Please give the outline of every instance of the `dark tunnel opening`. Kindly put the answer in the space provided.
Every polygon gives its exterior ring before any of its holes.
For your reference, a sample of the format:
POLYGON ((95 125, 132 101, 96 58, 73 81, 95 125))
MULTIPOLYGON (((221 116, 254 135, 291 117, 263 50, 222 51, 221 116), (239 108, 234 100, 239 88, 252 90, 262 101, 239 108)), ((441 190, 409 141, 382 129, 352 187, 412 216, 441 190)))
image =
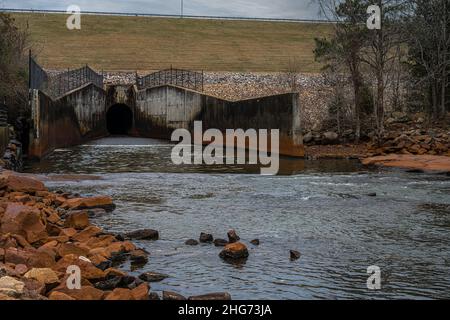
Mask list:
POLYGON ((107 122, 107 129, 110 134, 115 135, 127 135, 132 128, 133 120, 133 115, 131 109, 127 105, 123 104, 116 104, 111 107, 108 111, 106 116, 107 122))

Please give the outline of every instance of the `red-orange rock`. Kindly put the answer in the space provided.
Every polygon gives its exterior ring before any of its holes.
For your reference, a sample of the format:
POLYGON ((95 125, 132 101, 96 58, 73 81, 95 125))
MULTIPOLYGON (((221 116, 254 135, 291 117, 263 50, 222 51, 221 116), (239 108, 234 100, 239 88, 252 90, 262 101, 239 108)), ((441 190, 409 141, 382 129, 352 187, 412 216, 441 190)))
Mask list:
POLYGON ((145 300, 149 300, 149 292, 150 288, 148 284, 147 283, 143 283, 134 289, 131 290, 131 293, 134 300, 142 301, 145 300))
POLYGON ((78 212, 73 212, 68 215, 65 220, 65 227, 72 228, 79 230, 86 229, 89 225, 89 220, 88 213, 85 211, 76 211, 78 212))
POLYGON ((102 233, 102 229, 99 228, 95 226, 89 226, 83 230, 71 236, 73 240, 80 242, 87 242, 92 239, 96 237, 98 234, 102 233))
POLYGON ((88 257, 93 256, 100 256, 106 259, 110 259, 112 255, 104 248, 94 248, 89 251, 88 257))
POLYGON ((48 300, 54 300, 65 301, 76 300, 76 299, 64 293, 57 291, 55 291, 51 293, 48 298, 50 299, 48 300))
POLYGON ((106 277, 116 276, 121 277, 123 277, 127 275, 126 273, 117 269, 113 268, 108 268, 105 272, 106 277))
POLYGON ((23 248, 30 248, 31 246, 26 239, 22 236, 15 234, 11 235, 11 237, 15 239, 18 245, 22 247, 23 248))
POLYGON ((28 272, 28 267, 26 265, 22 264, 19 264, 15 266, 15 270, 18 275, 22 276, 26 273, 28 272))
POLYGON ((35 248, 23 249, 9 248, 5 250, 5 262, 16 264, 23 264, 29 267, 42 268, 48 268, 54 266, 55 262, 54 257, 46 252, 34 249, 35 248))
POLYGON ((53 194, 47 191, 37 191, 35 194, 36 197, 46 198, 52 195, 53 194))
POLYGON ((24 278, 32 279, 36 280, 46 285, 58 283, 59 285, 59 279, 57 274, 52 269, 46 268, 33 268, 25 274, 24 278))
POLYGON ((116 301, 121 300, 125 300, 129 301, 130 300, 134 300, 131 290, 127 289, 119 288, 115 288, 111 293, 106 296, 105 300, 114 300, 116 301))
POLYGON ((82 275, 85 279, 90 280, 99 280, 105 278, 105 273, 101 270, 97 268, 91 263, 80 259, 78 256, 72 254, 62 257, 56 264, 52 269, 59 272, 66 273, 67 267, 72 265, 76 265, 80 267, 82 275))
POLYGON ((224 259, 235 259, 235 260, 247 258, 249 255, 247 247, 243 244, 239 242, 238 242, 227 245, 224 249, 220 254, 220 257, 224 259))
POLYGON ((50 241, 41 246, 40 248, 55 249, 58 245, 58 241, 54 240, 50 241))
POLYGON ((122 243, 123 247, 123 251, 126 252, 130 252, 134 250, 136 250, 136 246, 131 242, 129 241, 125 241, 123 242, 122 243))
MULTIPOLYGON (((77 234, 77 230, 73 228, 65 228, 61 230, 60 235, 61 236, 68 236, 66 237, 70 238, 76 235, 77 234)), ((77 241, 79 241, 78 239, 77 241)))
POLYGON ((86 246, 92 249, 97 248, 103 248, 107 247, 113 243, 113 242, 117 241, 114 236, 106 235, 102 236, 90 238, 85 244, 86 246))
POLYGON ((53 252, 48 252, 44 249, 40 248, 32 253, 28 261, 28 266, 38 268, 50 268, 54 266, 55 264, 55 256, 51 253, 53 252))
POLYGON ((110 256, 115 253, 123 253, 130 252, 136 249, 135 245, 130 242, 126 241, 124 242, 115 242, 110 245, 106 248, 105 249, 105 253, 109 256, 110 256))
POLYGON ((50 237, 46 240, 50 242, 55 241, 58 243, 65 243, 70 241, 70 238, 66 236, 57 236, 53 237, 50 237))
POLYGON ((405 155, 401 155, 391 154, 391 155, 380 157, 374 157, 361 160, 364 165, 374 165, 379 166, 400 168, 410 170, 421 170, 427 172, 450 172, 450 157, 443 156, 421 155, 423 156, 405 155))
POLYGON ((48 215, 46 219, 47 219, 48 222, 55 224, 61 221, 61 219, 58 214, 54 213, 52 213, 48 215))
POLYGON ((9 234, 5 234, 1 235, 0 233, 0 247, 5 248, 3 249, 12 248, 18 248, 19 246, 16 239, 9 234))
POLYGON ((40 191, 47 191, 45 185, 40 181, 36 179, 29 177, 21 176, 14 174, 9 174, 6 179, 6 186, 8 191, 13 192, 17 192, 34 193, 40 191))
POLYGON ((25 203, 30 202, 32 201, 31 197, 28 195, 21 195, 23 196, 18 196, 14 197, 14 201, 17 202, 25 203))
POLYGON ((46 227, 41 218, 41 214, 39 210, 26 206, 14 203, 10 203, 7 208, 1 220, 1 225, 0 232, 17 234, 23 236, 29 243, 33 243, 45 239, 49 236, 46 231, 46 227))
POLYGON ((57 196, 53 198, 53 204, 57 206, 60 206, 65 203, 67 199, 65 197, 59 196, 57 196))
POLYGON ((53 291, 55 292, 59 292, 64 294, 76 300, 83 301, 95 301, 102 300, 104 296, 104 292, 91 286, 82 286, 81 289, 77 290, 78 289, 71 290, 67 288, 58 288, 60 289, 53 291))
MULTIPOLYGON (((52 292, 56 291, 61 292, 66 292, 67 289, 68 291, 67 285, 67 281, 70 275, 66 273, 59 273, 60 284, 52 290, 52 292)), ((84 277, 83 278, 83 274, 81 274, 81 286, 86 286, 93 287, 92 283, 84 277)))
POLYGON ((37 249, 37 252, 45 254, 51 257, 55 262, 59 256, 57 252, 57 248, 51 248, 42 246, 37 249))
POLYGON ((93 264, 97 266, 104 262, 108 261, 108 259, 102 255, 98 254, 89 254, 87 257, 93 264))
POLYGON ((85 258, 88 254, 88 250, 84 249, 79 246, 72 243, 62 243, 59 248, 58 251, 59 256, 64 257, 64 256, 72 254, 78 256, 85 256, 85 258))
POLYGON ((108 211, 112 211, 115 207, 113 203, 112 198, 107 196, 96 196, 98 197, 86 198, 78 198, 70 199, 66 200, 64 204, 61 207, 65 209, 75 210, 79 210, 90 209, 100 208, 104 209, 108 211))
POLYGON ((4 252, 4 258, 5 262, 9 263, 18 264, 22 264, 27 265, 31 254, 30 252, 21 249, 13 248, 6 248, 4 252))
POLYGON ((40 296, 45 294, 46 289, 46 285, 34 279, 22 278, 21 281, 23 281, 25 285, 25 297, 26 297, 32 300, 41 300, 40 296))
MULTIPOLYGON (((49 236, 52 237, 56 237, 60 235, 61 231, 62 228, 54 224, 48 223, 47 222, 46 230, 49 236)), ((53 240, 55 240, 54 238, 53 240)))

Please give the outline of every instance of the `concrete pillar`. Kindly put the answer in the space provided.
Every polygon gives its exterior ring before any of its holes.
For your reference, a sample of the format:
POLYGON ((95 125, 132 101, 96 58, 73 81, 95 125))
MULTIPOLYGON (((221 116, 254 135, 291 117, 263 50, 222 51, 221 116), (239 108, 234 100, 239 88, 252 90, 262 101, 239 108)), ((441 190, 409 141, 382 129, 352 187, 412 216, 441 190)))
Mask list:
POLYGON ((40 111, 40 107, 39 90, 35 89, 30 89, 30 100, 31 114, 32 126, 30 129, 30 143, 28 153, 30 158, 41 158, 42 156, 41 148, 40 144, 41 130, 40 111))
POLYGON ((301 120, 301 108, 299 104, 299 95, 300 94, 296 93, 292 95, 292 118, 293 116, 292 125, 293 123, 292 129, 293 141, 294 145, 303 145, 302 125, 301 120))

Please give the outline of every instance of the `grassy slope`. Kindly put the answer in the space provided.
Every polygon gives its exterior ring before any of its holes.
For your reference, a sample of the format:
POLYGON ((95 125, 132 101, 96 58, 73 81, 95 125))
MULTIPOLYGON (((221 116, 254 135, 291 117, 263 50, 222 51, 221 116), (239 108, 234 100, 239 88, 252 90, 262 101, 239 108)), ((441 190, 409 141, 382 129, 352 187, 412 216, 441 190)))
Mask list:
POLYGON ((55 14, 14 14, 17 21, 24 26, 28 20, 32 36, 38 45, 39 54, 38 59, 46 68, 63 68, 74 67, 88 63, 95 68, 109 70, 152 70, 170 67, 171 63, 175 67, 200 70, 217 71, 282 71, 287 68, 289 57, 297 57, 302 72, 317 72, 320 67, 314 60, 312 51, 314 47, 314 37, 325 36, 331 29, 330 25, 320 24, 268 22, 204 20, 103 16, 82 16, 82 30, 68 31, 65 25, 67 16, 55 14))

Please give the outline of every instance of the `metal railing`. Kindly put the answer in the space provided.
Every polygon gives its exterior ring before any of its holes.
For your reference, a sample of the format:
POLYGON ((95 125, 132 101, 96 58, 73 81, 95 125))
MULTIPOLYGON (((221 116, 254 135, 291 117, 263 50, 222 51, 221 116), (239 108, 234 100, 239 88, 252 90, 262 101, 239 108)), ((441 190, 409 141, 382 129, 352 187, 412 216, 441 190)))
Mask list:
POLYGON ((32 89, 38 89, 44 91, 45 87, 46 88, 49 77, 45 70, 32 58, 30 53, 29 64, 29 88, 32 89))
POLYGON ((136 76, 136 82, 138 89, 150 88, 165 85, 173 85, 185 88, 203 92, 204 86, 204 73, 180 69, 175 69, 171 68, 169 69, 163 70, 147 75, 143 77, 136 76))
POLYGON ((81 68, 73 70, 68 70, 64 72, 49 77, 47 91, 53 96, 59 97, 73 90, 81 87, 86 84, 91 83, 103 89, 103 75, 97 73, 92 69, 88 66, 86 66, 81 68))
POLYGON ((103 75, 96 72, 87 65, 81 68, 73 70, 67 69, 69 70, 52 75, 45 71, 30 55, 29 72, 29 85, 30 89, 38 89, 52 97, 59 97, 73 90, 81 87, 86 84, 91 83, 103 89, 103 75))
MULTIPOLYGON (((306 19, 284 18, 256 17, 234 16, 195 15, 177 14, 166 14, 126 12, 89 11, 82 11, 82 14, 87 15, 121 16, 142 17, 169 18, 180 18, 191 19, 212 20, 251 21, 274 22, 280 22, 303 23, 319 23, 317 24, 326 23, 336 23, 339 21, 324 19, 306 19)), ((37 13, 60 14, 67 14, 67 12, 62 10, 40 9, 3 8, 0 8, 0 12, 25 13, 37 13)))

